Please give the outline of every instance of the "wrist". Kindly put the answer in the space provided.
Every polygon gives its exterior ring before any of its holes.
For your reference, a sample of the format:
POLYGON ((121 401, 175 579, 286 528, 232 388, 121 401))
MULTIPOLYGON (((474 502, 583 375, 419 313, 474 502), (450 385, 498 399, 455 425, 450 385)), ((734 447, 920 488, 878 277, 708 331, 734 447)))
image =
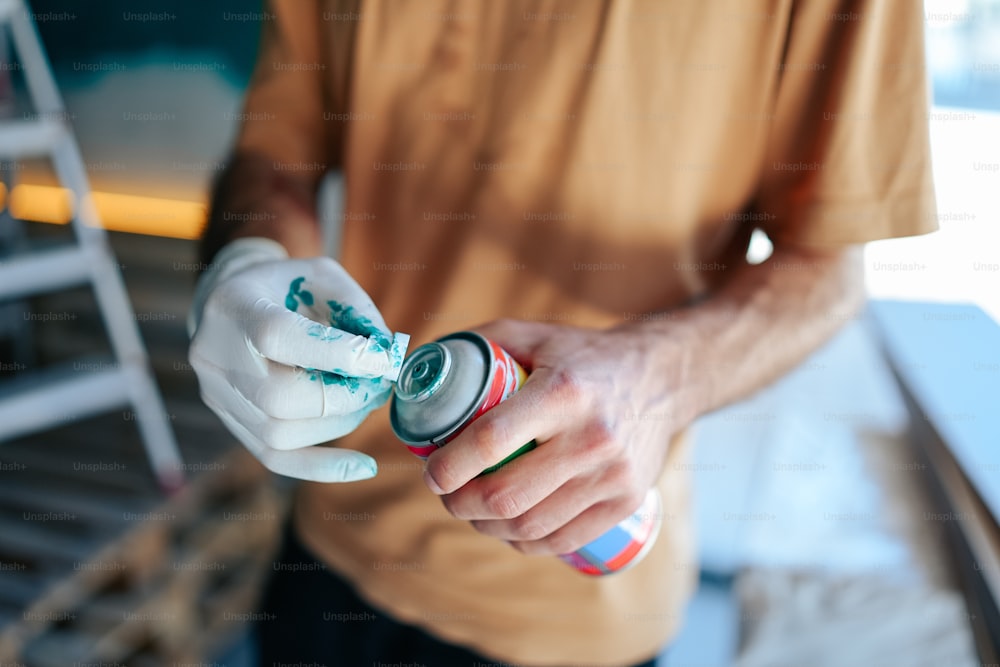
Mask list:
POLYGON ((316 256, 322 250, 322 236, 316 213, 316 196, 319 174, 313 173, 294 174, 276 170, 274 160, 268 155, 241 152, 236 154, 214 188, 208 221, 200 246, 200 260, 210 265, 219 250, 237 238, 260 237, 274 239, 283 245, 291 257, 303 258, 316 256))

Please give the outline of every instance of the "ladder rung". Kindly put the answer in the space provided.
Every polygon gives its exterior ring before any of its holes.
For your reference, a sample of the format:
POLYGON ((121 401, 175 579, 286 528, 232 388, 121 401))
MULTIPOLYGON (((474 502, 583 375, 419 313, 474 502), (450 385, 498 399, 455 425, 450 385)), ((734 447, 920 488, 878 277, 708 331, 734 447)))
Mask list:
POLYGON ((43 113, 32 119, 0 121, 0 161, 13 161, 33 157, 50 157, 60 180, 75 193, 78 219, 74 220, 76 235, 84 247, 0 259, 0 301, 76 285, 91 277, 99 289, 98 302, 117 357, 131 360, 127 364, 96 373, 70 373, 41 387, 24 381, 28 377, 19 377, 0 387, 0 440, 58 425, 62 421, 87 416, 135 401, 136 417, 146 451, 162 487, 174 489, 182 482, 179 453, 154 379, 145 365, 146 354, 135 322, 128 320, 130 305, 121 277, 112 267, 112 255, 102 229, 83 229, 88 225, 97 226, 85 168, 71 126, 65 117, 63 104, 35 24, 35 18, 23 0, 0 0, 0 25, 1 29, 8 29, 14 59, 21 64, 31 107, 43 113))
POLYGON ((128 382, 130 375, 124 367, 114 364, 107 370, 90 370, 93 366, 89 364, 84 368, 78 369, 65 366, 33 372, 23 372, 23 376, 0 384, 0 442, 18 436, 50 428, 59 423, 67 423, 129 404, 128 382))
POLYGON ((93 258, 83 245, 44 250, 38 250, 7 258, 0 258, 0 300, 9 299, 47 292, 84 283, 90 280, 93 258))
POLYGON ((44 157, 52 154, 59 141, 64 137, 65 125, 62 120, 47 118, 35 119, 37 120, 0 122, 0 159, 10 160, 31 157, 44 157))

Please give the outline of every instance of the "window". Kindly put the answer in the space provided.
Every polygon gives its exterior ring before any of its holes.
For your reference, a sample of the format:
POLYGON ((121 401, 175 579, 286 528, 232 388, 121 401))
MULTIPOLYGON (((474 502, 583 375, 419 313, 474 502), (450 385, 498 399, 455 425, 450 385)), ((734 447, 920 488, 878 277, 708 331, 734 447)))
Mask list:
POLYGON ((939 232, 928 236, 871 243, 866 250, 866 279, 872 297, 932 301, 973 302, 1000 322, 1000 3, 995 0, 925 0, 928 65, 933 91, 933 107, 929 117, 938 205, 939 232))

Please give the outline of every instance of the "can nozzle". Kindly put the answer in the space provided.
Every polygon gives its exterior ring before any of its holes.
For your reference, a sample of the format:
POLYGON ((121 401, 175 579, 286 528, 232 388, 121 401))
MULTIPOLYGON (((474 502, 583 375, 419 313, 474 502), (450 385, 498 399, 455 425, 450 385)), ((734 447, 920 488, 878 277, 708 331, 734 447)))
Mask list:
POLYGON ((388 380, 394 383, 398 381, 410 339, 410 335, 404 333, 398 332, 394 334, 388 353, 390 358, 390 370, 383 376, 388 380))

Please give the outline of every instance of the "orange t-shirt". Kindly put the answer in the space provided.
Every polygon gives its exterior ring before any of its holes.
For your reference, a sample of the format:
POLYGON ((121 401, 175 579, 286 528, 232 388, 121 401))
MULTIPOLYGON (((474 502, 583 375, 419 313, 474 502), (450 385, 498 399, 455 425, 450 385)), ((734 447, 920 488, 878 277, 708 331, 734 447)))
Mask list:
MULTIPOLYGON (((702 296, 727 279, 755 226, 783 245, 838 246, 930 231, 935 225, 928 141, 921 2, 909 0, 702 0, 398 1, 272 0, 265 22, 262 49, 247 102, 237 149, 269 155, 278 169, 317 176, 327 169, 341 168, 347 178, 341 261, 378 304, 390 328, 412 334, 412 345, 501 316, 598 328, 640 320, 702 296)), ((604 579, 583 576, 555 558, 527 557, 453 519, 421 482, 422 465, 393 436, 383 409, 337 445, 370 452, 380 464, 376 479, 345 485, 303 484, 296 500, 295 521, 305 543, 356 586, 359 594, 398 619, 505 662, 535 665, 621 665, 648 659, 674 636, 697 573, 689 503, 688 438, 675 437, 660 484, 665 518, 657 544, 640 565, 604 579)))

